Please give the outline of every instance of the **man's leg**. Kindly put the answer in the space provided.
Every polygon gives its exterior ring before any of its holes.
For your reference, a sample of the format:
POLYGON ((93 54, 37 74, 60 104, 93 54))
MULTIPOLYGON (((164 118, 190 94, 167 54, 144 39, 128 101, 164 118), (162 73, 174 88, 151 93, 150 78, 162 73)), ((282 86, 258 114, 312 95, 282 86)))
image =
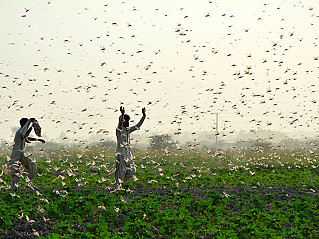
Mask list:
POLYGON ((20 161, 16 160, 15 161, 11 160, 2 166, 2 168, 3 172, 8 175, 11 175, 12 179, 11 189, 15 191, 16 191, 19 185, 19 182, 21 178, 20 161))
POLYGON ((125 174, 126 168, 124 158, 123 160, 122 156, 118 155, 116 158, 116 163, 115 180, 114 178, 115 184, 115 189, 117 189, 121 188, 121 186, 125 179, 125 174))
POLYGON ((21 178, 19 175, 18 177, 19 173, 15 173, 17 174, 12 175, 12 179, 11 190, 17 191, 17 190, 19 186, 19 182, 21 178))
POLYGON ((34 161, 29 157, 27 157, 23 156, 21 160, 22 164, 24 168, 27 173, 27 179, 26 177, 27 187, 33 189, 37 188, 32 184, 32 180, 36 177, 36 171, 37 167, 36 165, 36 161, 34 161))
POLYGON ((128 176, 126 175, 124 179, 124 183, 129 182, 127 181, 131 181, 129 180, 133 177, 132 176, 128 176))
POLYGON ((133 160, 129 160, 127 164, 125 165, 127 166, 126 171, 124 182, 124 183, 129 181, 133 176, 136 172, 136 168, 134 163, 133 160))

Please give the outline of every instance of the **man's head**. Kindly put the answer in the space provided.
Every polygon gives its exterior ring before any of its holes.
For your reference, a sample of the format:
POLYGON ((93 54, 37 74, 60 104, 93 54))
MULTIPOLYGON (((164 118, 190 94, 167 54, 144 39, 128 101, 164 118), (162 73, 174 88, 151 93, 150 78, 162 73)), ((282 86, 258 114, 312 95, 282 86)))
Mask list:
POLYGON ((20 126, 22 127, 27 123, 28 119, 29 118, 21 118, 20 121, 20 126))
POLYGON ((130 116, 126 114, 124 114, 124 119, 123 126, 125 127, 129 127, 130 116))

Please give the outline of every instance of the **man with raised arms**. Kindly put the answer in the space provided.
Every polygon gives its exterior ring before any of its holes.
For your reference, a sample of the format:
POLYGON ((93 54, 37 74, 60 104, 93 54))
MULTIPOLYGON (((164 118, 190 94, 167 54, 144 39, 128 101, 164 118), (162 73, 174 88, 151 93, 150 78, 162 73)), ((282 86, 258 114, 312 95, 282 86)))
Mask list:
POLYGON ((146 117, 146 112, 145 108, 142 108, 142 117, 138 123, 134 126, 130 127, 129 126, 130 115, 125 114, 125 108, 121 106, 120 108, 121 114, 119 120, 118 126, 116 130, 117 144, 115 160, 115 177, 114 181, 115 185, 115 189, 120 189, 122 184, 130 180, 136 172, 136 168, 132 156, 130 142, 130 133, 134 132, 134 131, 139 129, 143 123, 146 117))

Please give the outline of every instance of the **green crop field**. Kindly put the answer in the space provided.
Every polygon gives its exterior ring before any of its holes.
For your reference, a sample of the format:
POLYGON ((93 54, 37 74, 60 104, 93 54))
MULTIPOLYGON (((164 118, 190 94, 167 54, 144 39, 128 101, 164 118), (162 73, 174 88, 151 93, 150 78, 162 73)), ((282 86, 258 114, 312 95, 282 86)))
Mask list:
MULTIPOLYGON (((25 187, 25 179, 21 180, 20 190, 15 193, 8 190, 12 179, 5 175, 0 176, 0 238, 153 238, 319 238, 319 196, 318 156, 313 152, 304 150, 294 152, 272 150, 268 152, 255 150, 244 150, 204 151, 188 149, 158 152, 134 151, 137 166, 136 181, 127 182, 121 191, 114 191, 112 183, 113 177, 110 173, 114 166, 114 150, 106 148, 87 148, 79 149, 46 150, 45 152, 35 152, 32 157, 38 161, 37 176, 33 183, 39 188, 34 191, 25 187)), ((10 151, 3 150, 0 157, 2 164, 6 161, 10 151)))

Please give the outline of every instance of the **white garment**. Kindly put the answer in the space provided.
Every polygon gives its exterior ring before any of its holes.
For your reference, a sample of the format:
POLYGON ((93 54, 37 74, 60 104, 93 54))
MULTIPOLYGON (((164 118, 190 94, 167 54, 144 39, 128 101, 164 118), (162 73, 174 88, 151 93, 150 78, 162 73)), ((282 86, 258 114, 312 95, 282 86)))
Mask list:
POLYGON ((29 119, 26 124, 17 131, 15 135, 14 140, 12 152, 10 158, 11 160, 6 163, 7 164, 2 165, 2 170, 7 174, 12 176, 12 187, 17 187, 20 180, 23 175, 23 173, 20 168, 21 163, 24 169, 24 170, 27 174, 29 180, 30 179, 31 180, 35 178, 36 174, 36 163, 30 159, 31 158, 25 156, 23 151, 25 147, 26 141, 25 143, 26 134, 29 129, 31 124, 31 120, 29 119))
POLYGON ((26 142, 25 141, 25 137, 27 132, 30 127, 31 123, 31 120, 29 119, 26 124, 17 131, 15 135, 14 140, 12 152, 11 157, 10 155, 11 160, 16 161, 20 159, 22 157, 26 142))
MULTIPOLYGON (((115 180, 116 188, 117 188, 124 182, 125 178, 126 180, 130 178, 135 174, 136 170, 136 169, 132 156, 130 142, 130 133, 131 133, 139 129, 143 123, 145 119, 144 115, 140 120, 135 126, 126 128, 127 127, 122 126, 122 129, 118 128, 116 130, 117 144, 115 160, 115 169, 116 167, 115 176, 115 180)), ((122 120, 120 117, 120 121, 122 120)))

